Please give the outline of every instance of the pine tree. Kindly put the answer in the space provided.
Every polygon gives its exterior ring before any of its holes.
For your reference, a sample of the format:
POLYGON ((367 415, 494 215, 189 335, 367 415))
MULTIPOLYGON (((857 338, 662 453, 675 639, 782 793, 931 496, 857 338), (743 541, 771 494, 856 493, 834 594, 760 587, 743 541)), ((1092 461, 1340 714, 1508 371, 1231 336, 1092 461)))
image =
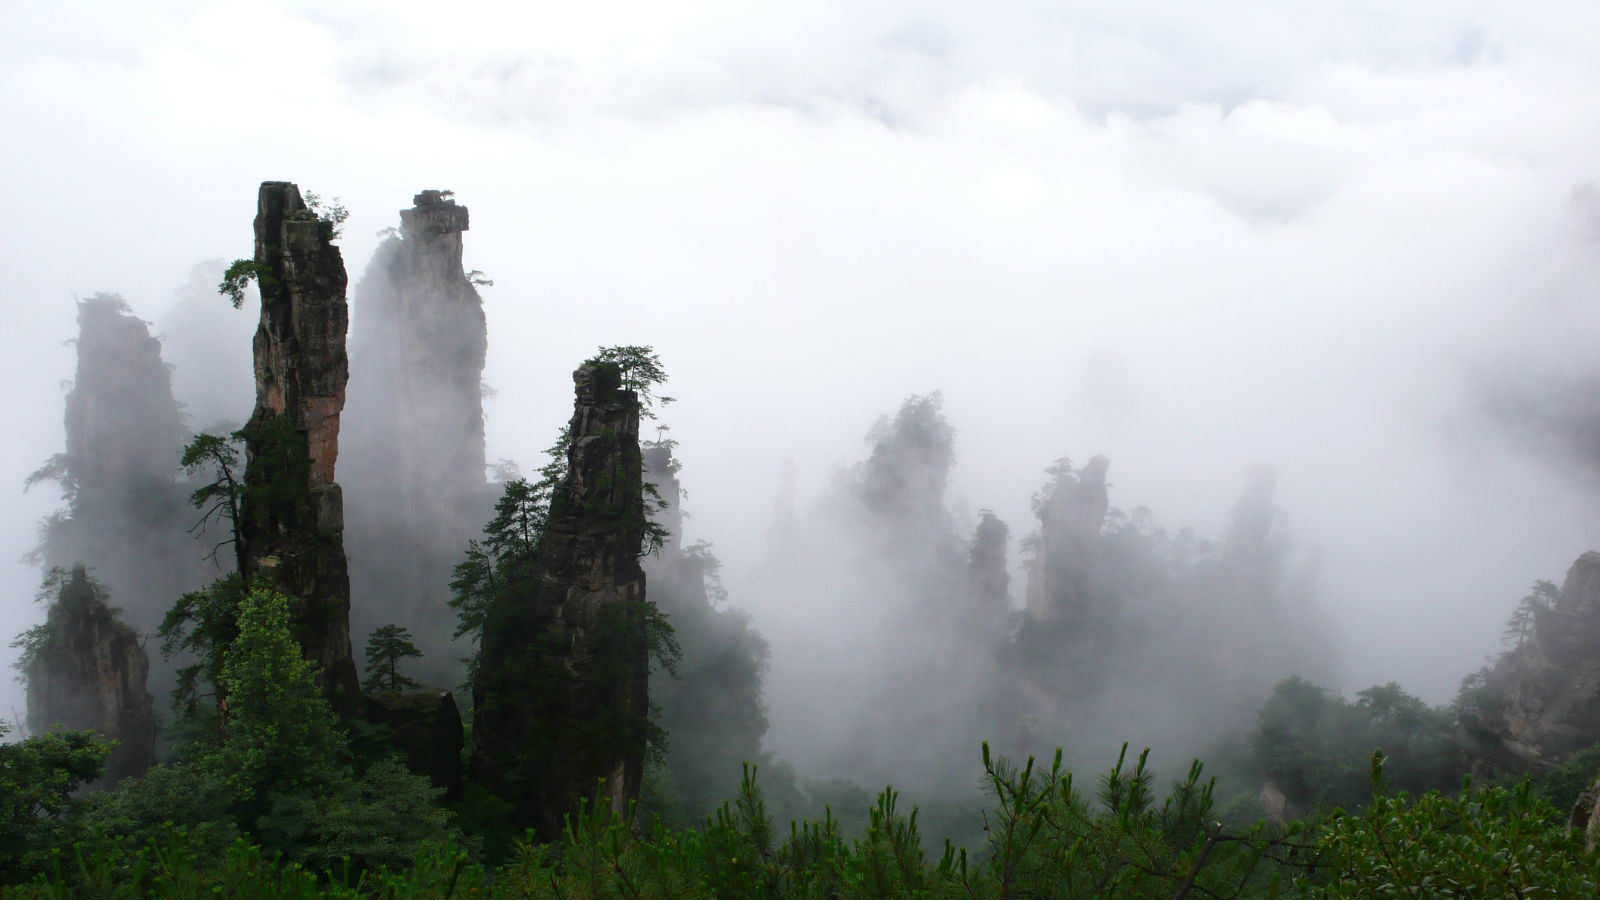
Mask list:
POLYGON ((412 657, 422 657, 422 652, 412 643, 412 635, 403 627, 390 623, 374 631, 369 637, 365 652, 367 662, 365 672, 368 682, 368 691, 395 691, 421 687, 419 683, 401 674, 399 668, 401 660, 412 657))
POLYGON ((1521 599, 1508 620, 1503 636, 1503 642, 1509 646, 1512 652, 1520 651, 1528 638, 1533 632, 1537 617, 1540 612, 1552 609, 1560 598, 1560 591, 1552 582, 1545 580, 1535 581, 1531 593, 1521 599))
POLYGON ((334 713, 316 683, 317 663, 306 659, 289 629, 289 598, 272 590, 256 589, 243 596, 237 611, 238 635, 226 649, 219 680, 226 694, 222 744, 211 761, 226 774, 238 800, 248 808, 261 806, 269 793, 315 790, 336 782, 347 756, 345 736, 334 713))

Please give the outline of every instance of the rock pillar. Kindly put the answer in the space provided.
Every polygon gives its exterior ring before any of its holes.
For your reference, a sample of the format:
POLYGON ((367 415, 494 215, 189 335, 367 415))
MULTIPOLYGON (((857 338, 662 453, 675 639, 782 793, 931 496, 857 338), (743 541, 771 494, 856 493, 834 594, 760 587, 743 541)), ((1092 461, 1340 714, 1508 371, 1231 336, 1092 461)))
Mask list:
POLYGON ((639 558, 645 530, 637 395, 620 387, 621 373, 613 364, 585 364, 574 373, 576 403, 570 423, 566 473, 553 489, 545 532, 521 580, 496 598, 488 611, 483 631, 479 675, 474 687, 473 779, 515 804, 515 818, 550 840, 559 835, 563 820, 604 779, 606 800, 619 810, 638 795, 649 731, 647 616, 644 575, 639 558))
POLYGON ((296 185, 285 182, 263 182, 255 222, 255 255, 261 299, 260 323, 253 342, 257 397, 254 413, 244 429, 248 458, 241 528, 251 576, 267 576, 294 601, 290 622, 306 657, 320 664, 319 681, 341 717, 359 717, 362 706, 349 633, 349 582, 343 543, 343 507, 341 489, 334 479, 340 421, 348 375, 345 341, 348 328, 347 278, 340 251, 332 243, 335 227, 306 206, 296 185))

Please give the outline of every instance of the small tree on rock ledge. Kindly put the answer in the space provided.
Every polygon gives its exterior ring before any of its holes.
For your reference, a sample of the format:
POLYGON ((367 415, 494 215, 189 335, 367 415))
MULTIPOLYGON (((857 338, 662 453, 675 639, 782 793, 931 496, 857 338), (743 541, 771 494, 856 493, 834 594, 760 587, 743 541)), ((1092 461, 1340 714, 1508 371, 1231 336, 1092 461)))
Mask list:
POLYGON ((419 683, 401 674, 399 668, 401 660, 412 657, 421 657, 422 653, 414 644, 408 629, 394 624, 389 624, 376 630, 370 635, 365 649, 367 686, 369 691, 396 691, 422 687, 419 683))

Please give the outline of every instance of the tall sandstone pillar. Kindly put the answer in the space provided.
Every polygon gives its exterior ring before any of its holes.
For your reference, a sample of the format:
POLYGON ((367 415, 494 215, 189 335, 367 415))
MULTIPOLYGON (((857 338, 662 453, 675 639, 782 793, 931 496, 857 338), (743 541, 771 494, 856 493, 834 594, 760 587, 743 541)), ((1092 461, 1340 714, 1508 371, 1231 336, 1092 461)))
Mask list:
POLYGON ((492 515, 493 495, 486 477, 482 379, 488 341, 483 303, 463 267, 463 233, 469 228, 469 212, 445 191, 425 190, 413 196, 414 207, 400 211, 401 229, 381 245, 353 294, 351 352, 360 376, 352 387, 344 420, 349 463, 343 470, 349 528, 347 536, 355 594, 377 601, 354 610, 358 635, 392 622, 413 630, 426 656, 420 662, 424 679, 440 685, 460 680, 451 663, 462 654, 450 645, 456 617, 446 604, 452 572, 468 542, 492 515))
POLYGON ((70 486, 68 515, 47 520, 40 549, 46 568, 89 565, 117 598, 128 624, 140 633, 155 633, 174 599, 204 582, 203 547, 185 532, 193 521, 177 482, 184 429, 160 342, 117 294, 95 294, 77 303, 76 373, 65 404, 66 449, 32 478, 57 479, 70 486))
POLYGON ((586 364, 574 373, 576 400, 570 430, 567 472, 553 490, 545 532, 522 584, 496 598, 486 615, 475 696, 473 779, 514 804, 517 824, 536 828, 546 840, 559 836, 564 816, 594 794, 598 779, 605 779, 608 801, 619 811, 638 795, 649 731, 648 650, 645 629, 645 577, 639 558, 645 534, 638 397, 621 387, 617 366, 586 364))
POLYGON ((319 678, 334 708, 346 719, 360 715, 359 687, 349 636, 349 582, 343 542, 342 494, 334 478, 340 419, 348 376, 345 342, 347 330, 346 273, 331 223, 322 221, 305 204, 296 185, 285 182, 262 182, 254 226, 261 301, 260 323, 253 342, 257 400, 245 430, 248 459, 241 529, 250 576, 265 576, 293 599, 291 623, 305 656, 321 666, 319 678))

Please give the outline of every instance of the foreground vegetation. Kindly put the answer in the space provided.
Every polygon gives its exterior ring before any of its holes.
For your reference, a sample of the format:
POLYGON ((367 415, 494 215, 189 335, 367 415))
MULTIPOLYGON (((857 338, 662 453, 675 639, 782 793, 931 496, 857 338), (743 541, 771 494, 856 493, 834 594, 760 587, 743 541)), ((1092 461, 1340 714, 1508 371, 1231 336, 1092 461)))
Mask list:
MULTIPOLYGON (((1542 777, 1480 787, 1460 778, 1466 762, 1451 741, 1452 709, 1431 707, 1392 684, 1361 690, 1353 701, 1294 677, 1277 685, 1247 739, 1216 747, 1222 781, 1196 762, 1163 792, 1145 753, 1122 752, 1110 768, 1087 783, 1064 767, 1060 750, 1051 761, 1009 761, 982 748, 982 835, 965 848, 946 839, 950 822, 930 828, 893 788, 826 806, 799 822, 772 815, 755 766, 747 765, 735 796, 698 822, 650 797, 628 811, 612 809, 600 784, 552 842, 506 832, 506 803, 475 784, 451 804, 428 779, 407 770, 381 727, 339 722, 291 634, 287 596, 233 580, 215 587, 229 613, 222 625, 192 628, 203 675, 190 683, 212 694, 188 704, 173 758, 108 790, 84 791, 101 777, 111 747, 90 732, 54 732, 0 745, 0 897, 1103 897, 1568 897, 1600 894, 1600 857, 1567 830, 1565 811, 1600 771, 1600 746, 1542 777), (1266 809, 1264 783, 1282 799, 1279 810, 1266 809)), ((370 678, 398 682, 400 662, 415 652, 398 628, 369 645, 370 678)), ((779 766, 765 774, 778 808, 794 809, 794 773, 779 766)))
MULTIPOLYGON (((72 800, 74 790, 96 776, 108 748, 86 733, 54 733, 0 746, 0 855, 7 883, 0 896, 136 898, 227 897, 1180 897, 1590 897, 1600 890, 1600 858, 1565 833, 1564 818, 1530 783, 1413 796, 1388 790, 1381 751, 1371 756, 1372 801, 1360 812, 1331 811, 1312 824, 1225 826, 1214 805, 1215 784, 1198 762, 1159 799, 1146 755, 1121 757, 1089 787, 1055 762, 1013 764, 983 751, 983 778, 991 803, 982 847, 925 846, 917 812, 889 788, 879 794, 860 833, 845 835, 830 809, 819 821, 775 823, 749 766, 738 794, 697 827, 675 830, 593 801, 568 818, 562 840, 544 845, 525 835, 496 854, 452 824, 433 834, 401 821, 418 813, 348 786, 318 809, 282 796, 253 828, 239 828, 238 813, 255 813, 255 794, 201 763, 162 768, 105 793, 72 800), (177 795, 211 781, 211 806, 202 810, 177 795), (298 831, 272 830, 286 807, 298 810, 298 831), (134 806, 143 810, 143 825, 127 817, 134 806), (150 825, 151 813, 171 817, 150 825)), ((248 779, 248 756, 235 760, 239 776, 248 779)))

